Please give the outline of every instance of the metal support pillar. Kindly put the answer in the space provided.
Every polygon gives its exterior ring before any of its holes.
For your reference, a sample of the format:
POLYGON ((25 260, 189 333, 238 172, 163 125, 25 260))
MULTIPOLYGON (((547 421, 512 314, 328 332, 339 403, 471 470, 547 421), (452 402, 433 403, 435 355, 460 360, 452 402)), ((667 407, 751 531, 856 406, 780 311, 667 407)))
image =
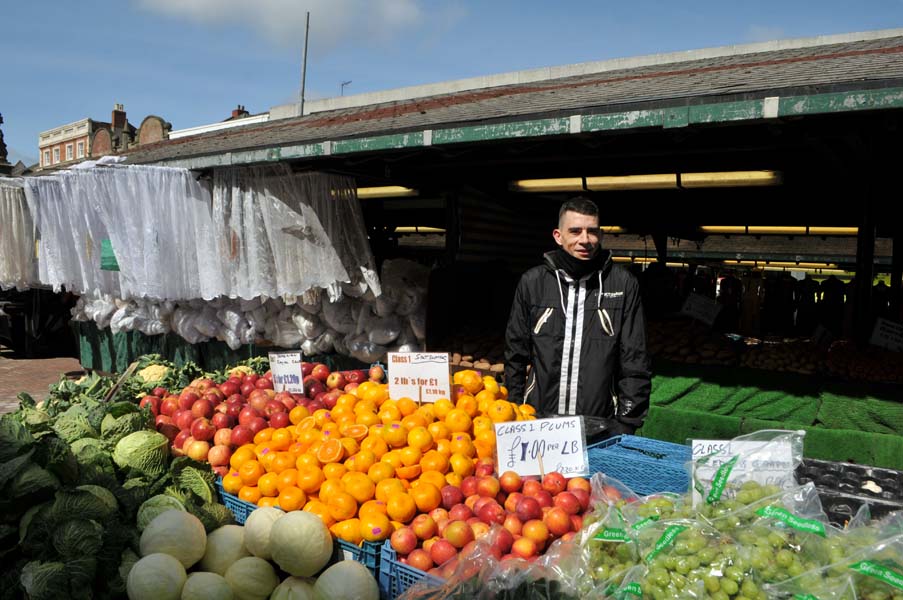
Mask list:
POLYGON ((875 226, 873 203, 874 185, 869 185, 866 189, 867 198, 864 198, 862 214, 857 239, 857 252, 854 296, 853 331, 854 338, 862 343, 868 341, 871 331, 871 297, 874 272, 875 226))
POLYGON ((658 262, 664 264, 667 262, 667 235, 663 232, 659 233, 654 233, 652 236, 657 254, 658 262))

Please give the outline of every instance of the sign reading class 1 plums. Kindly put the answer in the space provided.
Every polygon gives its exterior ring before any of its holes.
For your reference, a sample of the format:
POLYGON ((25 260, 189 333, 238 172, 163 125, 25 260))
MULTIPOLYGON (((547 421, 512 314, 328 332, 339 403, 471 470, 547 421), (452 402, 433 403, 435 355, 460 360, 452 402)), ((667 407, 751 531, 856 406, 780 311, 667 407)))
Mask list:
POLYGON ((588 456, 586 449, 583 416, 571 416, 567 417, 495 423, 497 455, 497 472, 513 471, 522 476, 532 476, 557 471, 566 477, 589 476, 588 456))
POLYGON ((449 357, 448 353, 419 353, 388 353, 388 370, 389 396, 394 399, 405 397, 418 401, 431 403, 443 398, 450 398, 449 357))

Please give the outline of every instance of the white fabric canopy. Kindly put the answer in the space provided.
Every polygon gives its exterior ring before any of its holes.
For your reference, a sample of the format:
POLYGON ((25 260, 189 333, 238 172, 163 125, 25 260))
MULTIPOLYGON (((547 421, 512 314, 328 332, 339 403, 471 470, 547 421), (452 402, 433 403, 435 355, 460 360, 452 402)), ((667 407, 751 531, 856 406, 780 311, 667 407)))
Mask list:
POLYGON ((0 289, 10 289, 25 290, 37 281, 34 235, 34 226, 27 205, 21 179, 0 178, 0 289))

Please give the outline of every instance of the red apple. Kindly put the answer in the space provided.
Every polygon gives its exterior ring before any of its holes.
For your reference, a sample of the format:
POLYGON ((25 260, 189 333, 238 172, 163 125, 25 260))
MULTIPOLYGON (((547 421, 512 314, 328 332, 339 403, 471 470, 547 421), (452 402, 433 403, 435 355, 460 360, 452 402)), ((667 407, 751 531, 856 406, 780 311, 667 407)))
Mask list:
POLYGON ((273 399, 267 401, 262 412, 266 417, 270 417, 274 414, 278 412, 287 412, 285 407, 280 401, 273 399))
POLYGON ((210 448, 206 457, 208 462, 213 466, 225 466, 229 465, 229 461, 232 453, 230 448, 225 445, 215 445, 210 448))
POLYGON ((437 525, 434 519, 427 514, 419 514, 411 523, 410 528, 420 540, 425 540, 437 535, 437 525))
POLYGON ((465 520, 474 516, 474 512, 464 504, 457 504, 448 510, 448 519, 452 521, 459 520, 465 520))
POLYGON ((248 426, 252 420, 260 417, 260 413, 255 409, 249 405, 242 408, 239 414, 238 419, 238 424, 248 426))
POLYGON ((407 564, 411 567, 423 571, 427 571, 433 568, 434 564, 430 554, 426 551, 422 549, 414 549, 407 557, 407 564))
POLYGON ((543 520, 546 525, 549 532, 555 537, 559 537, 571 530, 571 525, 570 514, 560 507, 554 507, 544 516, 543 520))
POLYGON ((521 477, 515 472, 511 471, 507 471, 500 476, 499 480, 501 487, 501 489, 508 493, 519 492, 522 485, 521 477))
POLYGON ((580 513, 582 509, 581 504, 577 497, 572 492, 561 492, 553 498, 553 502, 554 506, 563 508, 569 515, 580 513))
POLYGON ((330 372, 327 366, 318 362, 314 366, 311 372, 311 376, 318 380, 325 383, 330 373, 330 372))
POLYGON ((348 383, 342 373, 338 371, 334 371, 327 376, 326 383, 327 388, 332 389, 342 389, 348 383))
MULTIPOLYGON (((440 565, 455 557, 457 553, 457 548, 446 539, 439 539, 431 545, 429 552, 434 563, 440 565)), ((472 531, 462 521, 462 524, 466 527, 468 532, 472 535, 472 531)))
POLYGON ((561 473, 555 472, 547 473, 542 481, 542 488, 554 496, 565 490, 567 486, 567 481, 561 473))
POLYGON ((168 391, 164 388, 159 386, 152 389, 151 395, 155 396, 161 399, 169 395, 168 391))
POLYGON ((311 414, 317 410, 324 409, 325 405, 319 400, 310 400, 307 404, 308 409, 311 414))
POLYGON ((286 427, 290 425, 290 420, 288 412, 277 412, 270 416, 269 421, 269 425, 274 428, 278 429, 286 427))
POLYGON ((212 387, 207 390, 201 397, 207 399, 214 405, 220 402, 226 398, 226 396, 221 390, 216 387, 212 387))
POLYGON ((190 430, 181 430, 175 437, 172 442, 172 446, 174 451, 181 453, 186 441, 191 437, 190 430))
POLYGON ((395 551, 401 556, 406 556, 417 548, 419 540, 410 527, 401 527, 393 532, 390 537, 390 544, 395 551))
POLYGON ((518 502, 516 509, 516 514, 522 522, 526 522, 532 520, 541 518, 542 514, 541 507, 535 498, 525 497, 518 502))
POLYGON ((478 477, 472 476, 468 476, 463 479, 461 483, 460 488, 464 496, 467 497, 472 496, 477 494, 477 485, 479 481, 478 477))
POLYGON ((220 384, 218 389, 227 397, 240 393, 241 388, 240 384, 238 384, 228 379, 227 381, 220 384))
POLYGON ((232 433, 232 429, 228 427, 224 427, 217 430, 214 436, 214 445, 218 446, 222 446, 231 447, 232 433))
POLYGON ((238 425, 232 429, 231 442, 233 446, 240 447, 253 441, 254 433, 246 425, 238 425))
POLYGON ((350 393, 360 385, 357 383, 348 383, 343 389, 345 393, 350 393))
POLYGON ((270 400, 265 390, 259 389, 255 389, 247 399, 248 405, 255 409, 259 413, 263 415, 267 404, 270 400))
POLYGON ((248 427, 252 432, 255 435, 260 431, 266 428, 267 424, 266 420, 261 417, 253 418, 248 425, 248 427))
POLYGON ((243 400, 236 401, 232 400, 227 400, 225 404, 226 404, 226 414, 235 418, 236 422, 243 407, 244 409, 244 404, 243 400))
POLYGON ((461 549, 468 543, 474 540, 474 534, 472 529, 469 524, 464 521, 453 520, 447 526, 443 537, 456 548, 461 549))
POLYGON ((541 507, 549 507, 553 506, 553 497, 547 490, 541 490, 536 493, 534 497, 537 501, 541 507))
POLYGON ((195 401, 201 398, 197 393, 186 388, 179 396, 179 408, 185 410, 189 410, 195 401))
POLYGON ((229 472, 229 467, 225 466, 221 466, 217 467, 212 467, 212 471, 221 478, 226 476, 229 472))
POLYGON ((301 365, 302 376, 305 377, 309 376, 314 366, 314 363, 302 362, 301 365))
POLYGON ((248 397, 257 389, 255 384, 252 382, 243 382, 240 388, 240 392, 243 397, 248 397))
POLYGON ((214 409, 213 411, 214 404, 212 403, 205 397, 194 402, 191 407, 191 414, 196 418, 211 418, 213 415, 214 409))
POLYGON ((202 462, 207 460, 210 449, 210 444, 206 441, 195 440, 189 444, 186 444, 185 449, 185 454, 194 460, 202 462))
POLYGON ((276 394, 276 396, 272 399, 279 402, 284 406, 286 411, 289 411, 297 405, 297 403, 291 393, 283 391, 276 394))
POLYGON ((351 370, 344 373, 346 380, 350 383, 355 383, 360 384, 367 380, 367 375, 361 370, 351 370))
POLYGON ((500 490, 499 480, 491 476, 485 476, 480 478, 477 484, 477 493, 482 496, 493 498, 496 497, 500 490))
POLYGON ((442 506, 448 510, 450 510, 455 505, 463 503, 465 499, 465 496, 459 487, 451 485, 446 485, 440 490, 442 501, 442 506))
POLYGON ((303 383, 305 395, 309 398, 315 398, 317 395, 326 391, 324 383, 312 375, 303 379, 303 383))
POLYGON ((516 538, 512 544, 511 553, 515 556, 524 559, 528 559, 536 555, 538 551, 538 546, 535 541, 527 537, 516 538))
POLYGON ((171 421, 171 418, 164 415, 158 415, 157 419, 166 419, 166 421, 158 421, 155 425, 157 431, 165 436, 171 442, 173 441, 180 431, 178 427, 171 421))
POLYGON ((160 410, 160 414, 172 416, 176 410, 179 410, 179 401, 178 397, 174 396, 167 396, 161 401, 160 410))
POLYGON ((191 435, 195 440, 207 442, 213 439, 216 429, 209 419, 201 417, 194 420, 191 425, 191 435))
POLYGON ((173 421, 179 428, 181 430, 189 429, 195 419, 195 418, 189 410, 184 410, 180 409, 177 413, 173 415, 173 421))
POLYGON ((385 376, 385 371, 381 366, 377 365, 373 365, 369 370, 368 375, 370 380, 378 382, 382 382, 385 376))
POLYGON ((522 492, 525 496, 529 497, 533 497, 540 491, 542 491, 542 486, 541 482, 535 480, 531 480, 525 479, 523 483, 522 492))
POLYGON ((514 535, 521 535, 522 531, 522 527, 523 523, 515 514, 508 514, 505 519, 503 523, 503 528, 511 534, 514 535))
POLYGON ((225 413, 220 412, 216 412, 211 418, 211 422, 217 430, 233 427, 236 423, 236 419, 232 417, 225 413))
POLYGON ((162 401, 162 399, 156 396, 150 395, 144 397, 139 403, 139 407, 142 408, 148 407, 154 417, 158 416, 160 413, 160 408, 162 401))
POLYGON ((491 502, 482 507, 477 514, 482 521, 487 524, 497 523, 500 524, 504 523, 507 514, 502 506, 495 502, 491 502))
POLYGON ((274 389, 273 384, 271 379, 264 377, 258 379, 254 385, 259 389, 274 389))

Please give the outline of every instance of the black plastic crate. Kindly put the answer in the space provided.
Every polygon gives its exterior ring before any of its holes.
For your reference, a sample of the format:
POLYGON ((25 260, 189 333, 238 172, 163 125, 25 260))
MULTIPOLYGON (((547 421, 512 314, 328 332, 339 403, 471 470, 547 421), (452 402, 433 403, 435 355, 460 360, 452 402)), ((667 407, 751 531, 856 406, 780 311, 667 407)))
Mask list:
POLYGON ((834 524, 842 526, 853 517, 863 504, 868 504, 873 519, 880 519, 891 512, 903 509, 903 472, 851 463, 830 461, 806 458, 797 470, 796 475, 798 483, 803 484, 813 482, 817 489, 825 512, 834 524))

